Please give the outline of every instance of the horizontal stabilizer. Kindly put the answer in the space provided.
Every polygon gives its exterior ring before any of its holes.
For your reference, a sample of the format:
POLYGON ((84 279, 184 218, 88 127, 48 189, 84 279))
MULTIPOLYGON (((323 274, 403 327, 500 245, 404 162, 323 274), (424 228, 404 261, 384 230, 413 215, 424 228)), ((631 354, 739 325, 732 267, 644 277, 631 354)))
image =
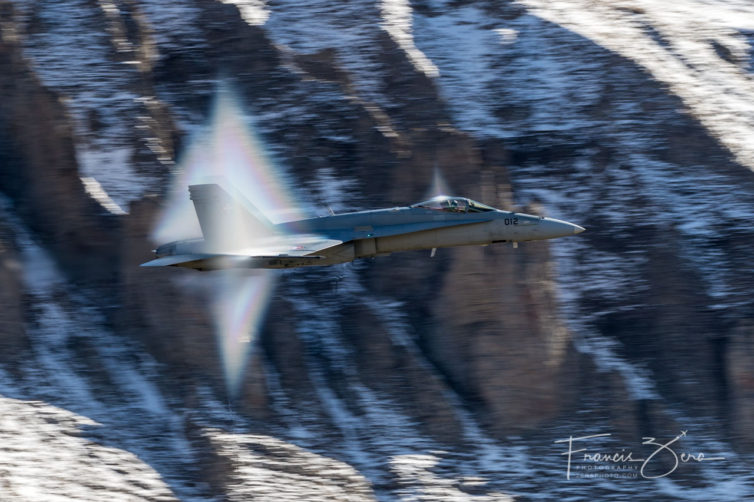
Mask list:
POLYGON ((144 267, 151 267, 170 266, 186 268, 203 271, 233 268, 290 268, 313 265, 324 258, 323 256, 257 256, 222 254, 186 254, 161 257, 140 265, 144 267))

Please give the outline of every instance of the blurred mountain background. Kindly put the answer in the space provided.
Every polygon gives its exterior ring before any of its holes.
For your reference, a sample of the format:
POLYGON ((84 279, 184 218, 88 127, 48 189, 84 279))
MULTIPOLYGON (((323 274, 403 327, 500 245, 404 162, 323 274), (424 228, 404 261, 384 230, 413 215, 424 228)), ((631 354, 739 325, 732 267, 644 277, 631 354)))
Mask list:
POLYGON ((500 1, 78 0, 0 0, 0 500, 578 500, 740 500, 754 496, 754 173, 754 5, 740 0, 500 1), (280 272, 249 343, 250 356, 238 396, 228 393, 205 279, 212 274, 139 268, 157 244, 150 238, 186 149, 211 124, 214 94, 222 81, 234 87, 241 112, 297 200, 314 214, 405 205, 424 199, 437 171, 453 192, 499 207, 567 219, 588 229, 578 237, 521 244, 406 253, 336 267, 280 272), (586 446, 592 452, 646 455, 645 436, 666 443, 684 432, 672 449, 725 460, 674 463, 667 450, 655 460, 657 476, 567 473, 564 438, 612 434, 586 446))

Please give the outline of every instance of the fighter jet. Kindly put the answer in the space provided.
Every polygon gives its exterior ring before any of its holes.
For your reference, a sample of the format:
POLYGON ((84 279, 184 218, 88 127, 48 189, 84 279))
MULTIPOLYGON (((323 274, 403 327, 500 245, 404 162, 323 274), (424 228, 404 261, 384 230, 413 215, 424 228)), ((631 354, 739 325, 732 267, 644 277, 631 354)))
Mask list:
POLYGON ((467 198, 442 195, 410 206, 345 213, 274 224, 239 193, 229 193, 217 184, 190 185, 189 190, 203 235, 201 239, 180 240, 161 245, 155 250, 156 258, 141 266, 174 266, 204 271, 231 268, 257 268, 280 269, 310 266, 327 266, 402 251, 430 249, 433 257, 437 248, 510 242, 550 239, 578 234, 585 230, 581 226, 560 220, 498 209, 467 198))

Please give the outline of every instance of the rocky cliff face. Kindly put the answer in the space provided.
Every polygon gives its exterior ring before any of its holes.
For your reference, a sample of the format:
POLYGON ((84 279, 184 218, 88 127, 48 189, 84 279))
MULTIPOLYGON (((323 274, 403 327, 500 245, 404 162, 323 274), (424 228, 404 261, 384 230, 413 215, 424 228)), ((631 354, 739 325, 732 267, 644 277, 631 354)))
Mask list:
POLYGON ((2 229, 3 235, 3 245, 0 249, 0 276, 3 287, 0 291, 0 302, 2 314, 0 321, 3 325, 2 350, 4 360, 11 363, 18 354, 23 354, 28 347, 28 342, 25 336, 24 323, 25 316, 24 311, 24 301, 20 275, 21 271, 17 251, 13 246, 12 231, 6 227, 2 229))
MULTIPOLYGON (((262 2, 183 0, 168 6, 152 1, 0 2, 0 189, 7 218, 0 230, 1 394, 10 399, 2 405, 20 416, 39 414, 18 400, 45 400, 67 432, 72 419, 98 453, 108 446, 137 454, 110 472, 113 482, 88 492, 196 499, 282 496, 298 491, 308 498, 501 498, 538 492, 557 496, 575 488, 566 484, 559 438, 608 432, 637 447, 644 435, 671 440, 682 429, 695 439, 691 448, 736 459, 673 473, 673 490, 693 485, 704 475, 711 498, 726 483, 741 497, 754 490, 737 457, 752 451, 749 263, 754 176, 727 131, 651 59, 620 50, 590 31, 581 20, 533 2, 262 2), (206 127, 217 82, 230 81, 266 146, 310 207, 338 202, 337 211, 406 204, 423 198, 435 170, 443 173, 452 190, 500 207, 526 208, 584 224, 589 232, 561 242, 405 253, 330 269, 298 270, 278 275, 237 396, 227 394, 218 335, 211 314, 212 278, 179 270, 139 269, 150 256, 151 233, 164 206, 171 173, 181 169, 181 152, 206 127), (119 484, 135 472, 150 472, 143 491, 119 484)), ((598 12, 616 28, 644 23, 644 35, 677 59, 692 65, 674 28, 649 8, 598 12)), ((650 479, 609 479, 611 494, 667 493, 650 479)), ((748 62, 718 48, 704 71, 749 72, 748 62)), ((710 48, 731 46, 735 40, 722 19, 712 23, 710 48)), ((574 489, 583 496, 610 496, 587 480, 574 489)), ((25 464, 11 454, 6 472, 23 473, 25 464)), ((23 484, 16 475, 7 477, 17 498, 23 484)), ((47 485, 37 494, 75 493, 47 485)), ((83 460, 75 465, 99 477, 83 460)))
POLYGON ((3 142, 2 157, 3 169, 1 173, 3 190, 14 202, 31 227, 47 240, 67 267, 75 274, 88 268, 91 276, 96 276, 95 271, 103 271, 103 266, 113 261, 114 250, 108 241, 113 239, 95 202, 87 196, 79 179, 71 124, 60 96, 42 85, 23 59, 18 41, 19 35, 11 17, 6 14, 0 51, 4 77, 2 85, 3 102, 2 106, 3 142))

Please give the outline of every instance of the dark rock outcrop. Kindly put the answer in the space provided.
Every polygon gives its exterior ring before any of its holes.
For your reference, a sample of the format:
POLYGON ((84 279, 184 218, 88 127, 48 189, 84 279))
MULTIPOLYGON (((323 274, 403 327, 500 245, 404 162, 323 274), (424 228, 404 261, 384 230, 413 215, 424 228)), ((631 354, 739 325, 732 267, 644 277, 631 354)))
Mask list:
POLYGON ((569 333, 557 317, 554 296, 553 272, 547 264, 547 246, 543 244, 526 245, 526 249, 474 248, 454 250, 453 262, 444 278, 434 309, 435 329, 425 342, 430 352, 461 394, 471 400, 488 426, 501 435, 517 433, 530 429, 555 416, 569 399, 576 368, 568 365, 571 348, 569 333), (480 289, 486 291, 483 298, 466 293, 480 289), (496 270, 495 276, 490 276, 489 270, 496 270))
POLYGON ((754 447, 754 432, 751 425, 754 421, 754 329, 751 325, 743 324, 733 331, 733 335, 728 343, 725 358, 730 406, 731 433, 733 444, 741 451, 751 451, 754 447))
POLYGON ((25 329, 26 313, 24 295, 24 286, 22 280, 22 265, 14 244, 14 236, 10 228, 0 222, 0 361, 12 364, 22 354, 29 349, 29 342, 27 338, 25 329))
POLYGON ((42 85, 23 59, 16 37, 8 31, 9 12, 6 8, 0 51, 0 123, 0 190, 12 199, 15 207, 31 229, 45 240, 66 270, 76 278, 111 282, 114 262, 117 251, 112 245, 115 238, 116 221, 103 215, 104 210, 87 195, 79 178, 71 123, 59 96, 42 85))

